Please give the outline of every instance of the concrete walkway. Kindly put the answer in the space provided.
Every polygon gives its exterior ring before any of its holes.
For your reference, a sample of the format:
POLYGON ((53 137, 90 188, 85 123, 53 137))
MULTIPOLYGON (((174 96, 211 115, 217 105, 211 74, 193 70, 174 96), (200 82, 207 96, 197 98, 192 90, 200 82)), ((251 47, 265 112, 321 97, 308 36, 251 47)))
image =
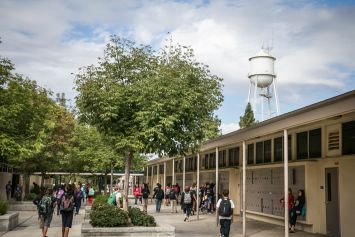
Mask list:
MULTIPOLYGON (((192 216, 189 222, 183 222, 184 216, 179 206, 178 207, 179 213, 172 214, 169 207, 163 206, 160 213, 155 213, 155 205, 149 202, 148 213, 155 217, 158 223, 167 223, 176 227, 176 237, 196 236, 211 237, 219 236, 219 227, 216 226, 216 216, 212 214, 206 214, 200 215, 200 220, 197 220, 197 216, 192 216)), ((12 231, 0 233, 0 237, 41 237, 41 231, 38 226, 37 216, 37 212, 22 211, 20 214, 20 225, 12 231)), ((284 231, 283 227, 247 219, 247 236, 252 237, 280 237, 284 236, 284 231)), ((72 237, 81 237, 81 223, 83 222, 84 212, 83 206, 79 215, 74 216, 73 226, 70 231, 69 236, 72 237)), ((61 216, 54 215, 51 225, 47 233, 48 237, 61 237, 61 216)), ((238 237, 242 236, 242 221, 240 217, 236 217, 231 228, 231 237, 238 237)), ((322 235, 309 234, 309 233, 298 231, 299 232, 289 235, 296 237, 321 237, 322 235)))

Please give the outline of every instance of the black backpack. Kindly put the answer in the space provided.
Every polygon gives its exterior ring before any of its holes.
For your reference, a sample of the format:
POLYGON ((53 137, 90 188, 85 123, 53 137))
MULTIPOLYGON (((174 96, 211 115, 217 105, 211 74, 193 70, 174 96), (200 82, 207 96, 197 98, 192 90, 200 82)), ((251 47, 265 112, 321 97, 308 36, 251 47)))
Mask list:
POLYGON ((170 193, 169 194, 169 198, 173 200, 177 199, 176 198, 176 193, 175 189, 171 189, 170 193))
POLYGON ((149 190, 147 188, 143 188, 142 191, 142 197, 146 199, 147 197, 148 199, 149 194, 149 190))
POLYGON ((158 189, 156 192, 156 197, 155 195, 156 199, 161 200, 163 199, 164 194, 162 189, 158 189))
POLYGON ((226 217, 230 217, 232 215, 232 211, 231 202, 229 198, 227 199, 225 199, 223 198, 220 204, 218 211, 219 212, 219 216, 226 217))

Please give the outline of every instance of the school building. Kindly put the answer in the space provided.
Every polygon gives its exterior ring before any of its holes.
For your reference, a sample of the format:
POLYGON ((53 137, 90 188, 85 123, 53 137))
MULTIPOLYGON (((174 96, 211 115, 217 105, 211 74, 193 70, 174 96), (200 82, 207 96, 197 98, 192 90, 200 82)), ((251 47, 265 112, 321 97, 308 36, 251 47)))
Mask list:
POLYGON ((164 186, 170 183, 178 183, 181 187, 197 182, 200 186, 206 182, 216 183, 220 194, 223 189, 229 189, 231 197, 236 204, 237 214, 241 214, 242 192, 242 160, 243 156, 246 162, 245 197, 246 217, 283 225, 284 221, 284 209, 279 200, 284 196, 284 154, 288 154, 288 184, 296 197, 298 189, 304 189, 306 198, 306 213, 304 217, 298 218, 297 228, 310 232, 345 237, 355 236, 354 220, 355 202, 355 90, 273 118, 243 129, 226 134, 205 142, 198 154, 191 154, 184 157, 166 157, 149 161, 145 171, 145 180, 152 189, 158 181, 164 186))

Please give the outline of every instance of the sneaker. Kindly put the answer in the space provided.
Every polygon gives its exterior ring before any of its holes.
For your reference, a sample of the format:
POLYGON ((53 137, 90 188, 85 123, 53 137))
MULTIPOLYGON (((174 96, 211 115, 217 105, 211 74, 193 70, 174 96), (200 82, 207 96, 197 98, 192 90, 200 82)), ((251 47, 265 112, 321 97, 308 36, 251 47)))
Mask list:
POLYGON ((184 219, 184 222, 186 222, 188 218, 186 216, 184 219))

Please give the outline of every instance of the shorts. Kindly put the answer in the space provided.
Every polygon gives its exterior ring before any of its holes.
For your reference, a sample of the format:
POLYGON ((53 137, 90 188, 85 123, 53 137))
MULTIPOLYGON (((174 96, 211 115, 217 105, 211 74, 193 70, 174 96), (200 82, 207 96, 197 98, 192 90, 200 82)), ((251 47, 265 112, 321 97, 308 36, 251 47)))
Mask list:
POLYGON ((61 213, 62 219, 62 227, 64 227, 71 228, 72 226, 73 216, 74 212, 73 211, 67 212, 62 211, 61 213))
POLYGON ((39 222, 40 228, 44 228, 45 227, 49 228, 52 220, 52 215, 53 217, 52 213, 48 215, 40 215, 39 218, 39 222))
POLYGON ((169 195, 167 195, 169 194, 165 195, 165 199, 169 199, 169 195))

